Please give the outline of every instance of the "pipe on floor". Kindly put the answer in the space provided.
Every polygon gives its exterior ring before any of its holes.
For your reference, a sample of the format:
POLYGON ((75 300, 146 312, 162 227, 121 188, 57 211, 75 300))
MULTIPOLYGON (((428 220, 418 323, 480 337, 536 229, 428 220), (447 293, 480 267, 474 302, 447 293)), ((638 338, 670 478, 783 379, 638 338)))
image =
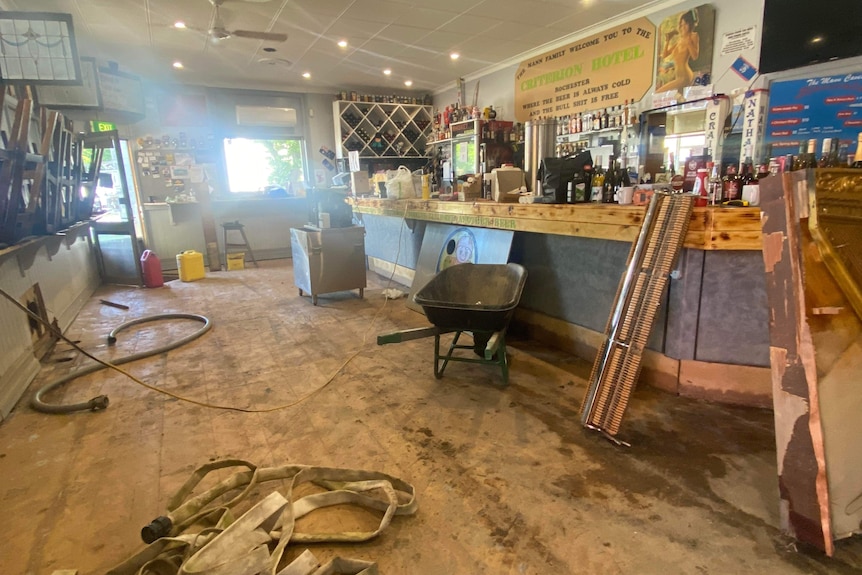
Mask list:
MULTIPOLYGON (((107 339, 109 345, 115 345, 117 338, 117 334, 124 330, 136 325, 156 321, 174 319, 188 319, 202 322, 203 326, 196 331, 178 340, 154 349, 133 354, 112 360, 111 364, 120 365, 169 351, 185 344, 201 336, 211 328, 211 321, 206 317, 198 314, 176 313, 168 313, 146 316, 123 323, 110 332, 107 339)), ((87 367, 70 373, 50 383, 38 390, 31 401, 31 406, 36 410, 44 413, 59 414, 85 410, 96 411, 107 408, 109 401, 108 397, 104 395, 97 396, 88 401, 72 404, 56 404, 48 403, 42 398, 48 393, 75 379, 106 368, 102 363, 96 363, 87 367)))

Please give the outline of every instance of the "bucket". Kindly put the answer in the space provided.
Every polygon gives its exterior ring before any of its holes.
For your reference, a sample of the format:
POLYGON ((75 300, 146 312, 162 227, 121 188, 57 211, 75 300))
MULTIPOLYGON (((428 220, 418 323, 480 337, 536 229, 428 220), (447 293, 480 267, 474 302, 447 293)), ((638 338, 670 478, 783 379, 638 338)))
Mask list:
POLYGON ((150 250, 145 250, 140 258, 144 284, 148 288, 155 288, 163 286, 164 283, 160 260, 156 254, 150 250))
POLYGON ((227 265, 227 271, 238 270, 244 270, 244 264, 245 252, 236 252, 232 253, 226 255, 227 265))
POLYGON ((196 281, 205 277, 205 271, 202 253, 192 250, 187 250, 176 256, 179 278, 181 281, 186 282, 196 281))

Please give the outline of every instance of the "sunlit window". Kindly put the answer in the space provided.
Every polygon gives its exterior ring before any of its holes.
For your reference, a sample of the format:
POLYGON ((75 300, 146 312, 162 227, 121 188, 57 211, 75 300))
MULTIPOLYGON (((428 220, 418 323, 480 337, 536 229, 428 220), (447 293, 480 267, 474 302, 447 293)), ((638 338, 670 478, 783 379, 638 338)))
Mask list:
POLYGON ((229 138, 224 140, 224 144, 229 190, 236 193, 254 193, 265 194, 276 197, 281 196, 299 196, 305 194, 305 184, 302 148, 302 142, 298 139, 263 139, 229 138))

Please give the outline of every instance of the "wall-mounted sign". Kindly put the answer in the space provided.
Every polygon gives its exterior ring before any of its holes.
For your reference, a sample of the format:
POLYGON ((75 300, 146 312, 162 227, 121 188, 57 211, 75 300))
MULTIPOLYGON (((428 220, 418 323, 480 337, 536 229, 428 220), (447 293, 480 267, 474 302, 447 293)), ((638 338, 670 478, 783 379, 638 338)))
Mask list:
POLYGON ((815 77, 771 83, 765 141, 772 145, 774 155, 795 153, 803 143, 811 139, 818 140, 815 152, 819 155, 823 138, 838 138, 840 145, 846 146, 851 157, 856 151, 857 134, 862 130, 862 73, 850 73, 843 75, 815 77))
POLYGON ((108 67, 98 66, 97 71, 103 109, 107 111, 114 111, 141 115, 145 114, 141 81, 137 76, 119 71, 109 66, 108 67))
POLYGON ((115 123, 102 121, 90 121, 90 131, 95 133, 96 132, 101 132, 116 131, 117 127, 115 123))
POLYGON ((682 92, 685 87, 698 85, 703 87, 712 83, 711 74, 715 16, 714 8, 710 5, 705 4, 670 16, 663 20, 658 28, 659 58, 657 63, 655 92, 677 91, 682 92))
POLYGON ((627 100, 641 100, 652 84, 651 69, 655 54, 655 26, 646 18, 640 18, 532 58, 521 63, 515 74, 515 117, 520 122, 541 117, 558 117, 621 105, 627 100))
POLYGON ((101 99, 97 76, 95 58, 81 57, 79 65, 81 76, 81 85, 38 85, 36 89, 39 104, 51 109, 63 109, 67 108, 80 109, 101 109, 101 99))

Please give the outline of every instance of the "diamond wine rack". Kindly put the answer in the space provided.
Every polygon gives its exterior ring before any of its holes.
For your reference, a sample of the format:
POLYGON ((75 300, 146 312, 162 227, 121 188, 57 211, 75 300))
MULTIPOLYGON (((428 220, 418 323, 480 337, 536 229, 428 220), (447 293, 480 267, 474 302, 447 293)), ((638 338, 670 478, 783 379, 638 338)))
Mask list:
POLYGON ((426 145, 432 130, 432 106, 392 103, 376 103, 345 101, 334 101, 335 140, 340 143, 336 154, 340 158, 347 157, 349 151, 358 151, 360 158, 379 158, 426 157, 426 145))

